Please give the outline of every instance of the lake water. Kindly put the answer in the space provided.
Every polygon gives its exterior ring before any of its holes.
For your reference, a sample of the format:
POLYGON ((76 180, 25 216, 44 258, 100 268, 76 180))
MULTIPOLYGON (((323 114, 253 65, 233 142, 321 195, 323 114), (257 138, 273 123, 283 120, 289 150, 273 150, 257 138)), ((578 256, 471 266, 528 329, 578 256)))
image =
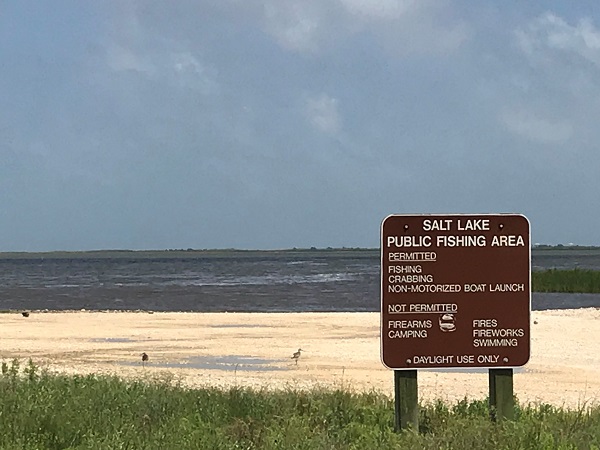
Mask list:
MULTIPOLYGON (((211 312, 234 311, 243 312, 356 311, 380 311, 380 261, 378 251, 317 252, 280 253, 256 252, 242 257, 225 252, 219 257, 167 257, 143 258, 129 257, 107 258, 0 258, 0 309, 27 310, 47 309, 52 310, 134 310, 211 312)), ((600 250, 578 251, 565 250, 537 252, 532 252, 532 270, 555 268, 582 268, 600 270, 600 250)), ((600 306, 600 294, 543 294, 533 293, 532 309, 552 309, 600 306)))

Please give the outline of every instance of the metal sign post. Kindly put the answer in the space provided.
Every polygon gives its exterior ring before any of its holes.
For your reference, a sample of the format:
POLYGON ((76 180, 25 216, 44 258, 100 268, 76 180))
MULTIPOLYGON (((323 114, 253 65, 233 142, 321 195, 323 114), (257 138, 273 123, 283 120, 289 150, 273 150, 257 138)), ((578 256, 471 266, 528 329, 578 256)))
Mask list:
MULTIPOLYGON (((441 368, 470 368, 509 369, 523 365, 528 361, 530 352, 530 230, 529 221, 524 216, 516 214, 481 215, 390 215, 381 224, 381 359, 385 366, 396 371, 441 368)), ((505 372, 490 371, 490 399, 498 417, 510 417, 508 401, 500 400, 509 387, 505 372)), ((405 378, 395 374, 396 383, 405 378)), ((396 392, 403 392, 397 385, 396 392)), ((404 420, 400 418, 401 429, 404 420)))

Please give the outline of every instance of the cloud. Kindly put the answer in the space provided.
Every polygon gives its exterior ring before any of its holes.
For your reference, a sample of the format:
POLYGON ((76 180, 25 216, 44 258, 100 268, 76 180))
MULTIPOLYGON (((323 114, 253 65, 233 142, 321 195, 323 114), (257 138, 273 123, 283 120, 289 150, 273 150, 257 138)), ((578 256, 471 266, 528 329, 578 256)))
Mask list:
POLYGON ((300 3, 287 1, 276 0, 264 3, 264 17, 267 31, 272 35, 283 48, 300 52, 315 52, 320 48, 325 26, 323 22, 326 16, 326 8, 323 8, 324 3, 309 1, 300 3))
POLYGON ((266 0, 263 6, 265 31, 276 39, 277 43, 286 50, 313 55, 325 53, 345 43, 354 36, 362 34, 370 34, 380 41, 381 46, 387 50, 390 55, 401 56, 414 53, 423 54, 441 54, 454 51, 462 45, 468 37, 469 33, 464 21, 454 17, 448 2, 440 1, 420 0, 306 0, 300 4, 290 0, 266 0))
POLYGON ((510 59, 509 75, 504 78, 512 81, 502 86, 502 81, 496 80, 500 93, 496 99, 499 112, 498 117, 504 128, 513 134, 542 145, 558 145, 569 142, 569 153, 577 152, 581 155, 596 151, 590 144, 598 139, 594 119, 600 112, 600 106, 596 100, 600 92, 600 31, 589 16, 570 21, 552 12, 546 12, 531 19, 513 31, 514 59, 510 59))
POLYGON ((193 55, 188 51, 179 53, 174 53, 170 56, 171 60, 171 65, 165 65, 166 68, 172 68, 172 70, 166 70, 166 75, 171 81, 180 86, 194 89, 206 95, 219 93, 219 84, 217 80, 218 75, 218 71, 214 66, 203 64, 193 55))
POLYGON ((388 54, 397 57, 403 57, 407 55, 442 55, 451 54, 459 49, 469 39, 470 31, 465 21, 456 15, 456 7, 447 1, 413 0, 339 0, 347 13, 354 33, 368 32, 377 38, 388 54))
POLYGON ((571 25, 562 18, 552 13, 548 12, 535 19, 525 28, 516 32, 519 46, 524 53, 533 58, 558 56, 560 53, 576 55, 581 59, 592 63, 596 66, 600 66, 600 32, 589 18, 581 18, 576 25, 571 25))
POLYGON ((106 49, 105 53, 106 65, 115 72, 133 72, 152 80, 165 82, 172 87, 189 88, 206 95, 219 92, 218 71, 214 65, 204 62, 198 52, 198 47, 188 40, 176 38, 170 35, 163 35, 150 27, 140 8, 133 2, 121 2, 118 6, 114 21, 104 43, 106 49))
POLYGON ((205 95, 213 94, 219 92, 218 71, 212 64, 204 64, 188 50, 176 47, 163 49, 157 52, 149 53, 113 44, 108 46, 106 53, 106 65, 115 72, 125 72, 132 71, 149 79, 163 81, 174 87, 189 88, 205 95))
POLYGON ((338 100, 323 93, 323 94, 313 97, 308 98, 306 102, 306 114, 311 124, 316 128, 326 134, 335 135, 339 133, 342 125, 338 105, 338 100))
POLYGON ((152 74, 154 71, 154 67, 146 61, 140 58, 140 56, 135 54, 132 49, 121 46, 117 44, 113 44, 107 49, 106 56, 106 62, 111 69, 118 72, 121 71, 135 71, 143 73, 152 74))
POLYGON ((380 19, 389 20, 398 18, 412 8, 416 6, 417 2, 414 0, 339 0, 342 5, 353 15, 369 19, 380 19))
POLYGON ((510 132, 536 142, 544 144, 558 144, 563 143, 570 139, 573 134, 573 128, 570 123, 563 121, 553 121, 542 118, 533 113, 523 110, 518 111, 506 111, 501 116, 501 120, 510 132))

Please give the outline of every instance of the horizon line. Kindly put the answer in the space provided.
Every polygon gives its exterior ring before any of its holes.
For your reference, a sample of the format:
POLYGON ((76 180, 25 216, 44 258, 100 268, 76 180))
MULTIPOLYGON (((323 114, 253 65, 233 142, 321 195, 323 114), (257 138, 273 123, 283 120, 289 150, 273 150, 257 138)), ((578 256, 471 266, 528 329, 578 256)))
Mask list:
MULTIPOLYGON (((309 247, 296 247, 265 249, 257 248, 237 248, 233 247, 211 248, 175 248, 153 249, 137 249, 115 248, 79 250, 12 250, 6 251, 0 250, 0 255, 50 254, 73 253, 107 253, 111 252, 120 253, 135 253, 156 252, 173 253, 177 252, 181 253, 204 252, 291 252, 298 251, 302 252, 311 251, 379 251, 381 247, 320 247, 313 246, 309 247)), ((531 245, 531 249, 599 249, 600 245, 560 244, 542 244, 536 243, 531 245)))

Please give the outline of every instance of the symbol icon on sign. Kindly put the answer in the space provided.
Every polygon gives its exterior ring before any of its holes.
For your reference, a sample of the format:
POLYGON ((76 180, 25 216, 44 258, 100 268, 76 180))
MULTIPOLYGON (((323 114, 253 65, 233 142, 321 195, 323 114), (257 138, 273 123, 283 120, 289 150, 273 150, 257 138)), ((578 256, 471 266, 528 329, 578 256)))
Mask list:
POLYGON ((454 314, 447 313, 440 316, 439 321, 439 326, 443 333, 444 332, 452 332, 456 330, 456 327, 454 314))

